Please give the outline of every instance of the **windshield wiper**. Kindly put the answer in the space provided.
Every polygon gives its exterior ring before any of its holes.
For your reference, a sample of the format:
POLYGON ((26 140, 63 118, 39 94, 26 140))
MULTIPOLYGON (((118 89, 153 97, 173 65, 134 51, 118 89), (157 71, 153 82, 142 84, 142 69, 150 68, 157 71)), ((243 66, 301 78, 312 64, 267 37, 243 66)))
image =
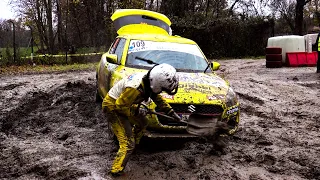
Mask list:
POLYGON ((207 67, 205 68, 204 73, 206 73, 207 69, 210 67, 211 63, 208 63, 207 67))
POLYGON ((152 64, 159 65, 159 64, 151 60, 147 59, 137 56, 134 58, 137 59, 147 62, 148 64, 152 64))

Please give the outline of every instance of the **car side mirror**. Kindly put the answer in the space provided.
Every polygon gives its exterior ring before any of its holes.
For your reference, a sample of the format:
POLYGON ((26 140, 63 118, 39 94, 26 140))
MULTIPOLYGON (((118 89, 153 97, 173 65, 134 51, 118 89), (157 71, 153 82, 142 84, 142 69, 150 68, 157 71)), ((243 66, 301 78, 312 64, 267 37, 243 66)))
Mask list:
POLYGON ((115 64, 117 64, 117 55, 115 54, 107 54, 106 57, 107 62, 115 64))
POLYGON ((216 62, 211 62, 210 65, 211 69, 214 71, 218 70, 220 67, 220 63, 216 62))

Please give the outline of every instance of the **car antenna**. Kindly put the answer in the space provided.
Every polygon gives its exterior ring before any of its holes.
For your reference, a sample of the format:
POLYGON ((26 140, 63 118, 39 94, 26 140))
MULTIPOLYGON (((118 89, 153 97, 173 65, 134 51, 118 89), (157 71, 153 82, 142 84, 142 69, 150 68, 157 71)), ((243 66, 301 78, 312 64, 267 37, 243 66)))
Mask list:
POLYGON ((154 61, 140 57, 136 56, 135 58, 146 62, 149 64, 153 64, 158 65, 160 64, 154 62, 154 61))

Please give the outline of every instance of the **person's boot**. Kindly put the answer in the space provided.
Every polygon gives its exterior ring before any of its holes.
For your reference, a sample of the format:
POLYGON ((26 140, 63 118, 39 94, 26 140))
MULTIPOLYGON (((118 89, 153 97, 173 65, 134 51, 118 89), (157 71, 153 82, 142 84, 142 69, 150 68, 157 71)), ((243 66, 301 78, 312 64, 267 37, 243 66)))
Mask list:
POLYGON ((110 172, 110 175, 114 177, 116 177, 125 176, 125 172, 124 171, 121 171, 117 172, 110 172))

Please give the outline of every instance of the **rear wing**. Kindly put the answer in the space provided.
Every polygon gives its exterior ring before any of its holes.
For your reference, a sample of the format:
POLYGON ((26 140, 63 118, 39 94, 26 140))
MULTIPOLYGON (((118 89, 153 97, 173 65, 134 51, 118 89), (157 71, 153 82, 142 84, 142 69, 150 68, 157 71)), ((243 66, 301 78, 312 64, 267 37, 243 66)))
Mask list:
POLYGON ((171 22, 168 18, 168 17, 160 13, 155 12, 147 10, 135 9, 119 9, 121 10, 116 10, 112 16, 111 15, 111 19, 114 23, 115 28, 118 34, 120 35, 124 34, 143 33, 165 34, 167 35, 171 33, 171 27, 170 29, 171 22))

